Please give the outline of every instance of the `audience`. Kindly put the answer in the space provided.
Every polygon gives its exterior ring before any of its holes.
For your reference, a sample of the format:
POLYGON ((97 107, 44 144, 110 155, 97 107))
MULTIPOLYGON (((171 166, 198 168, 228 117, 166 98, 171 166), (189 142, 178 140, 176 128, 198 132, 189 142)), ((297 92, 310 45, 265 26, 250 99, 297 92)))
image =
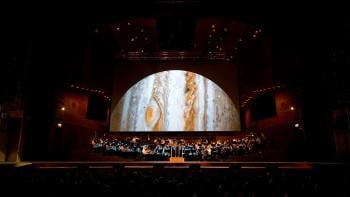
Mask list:
POLYGON ((242 169, 238 167, 226 169, 169 169, 163 168, 141 169, 130 169, 121 167, 109 168, 89 168, 88 165, 70 169, 64 168, 36 168, 28 166, 19 168, 0 169, 0 183, 2 187, 2 193, 7 194, 18 195, 22 192, 27 195, 68 196, 74 195, 103 196, 107 195, 124 196, 154 196, 183 197, 222 196, 226 197, 233 196, 243 197, 276 196, 286 197, 315 196, 326 196, 343 197, 350 196, 350 191, 349 172, 348 167, 326 168, 301 170, 270 168, 255 170, 242 169))

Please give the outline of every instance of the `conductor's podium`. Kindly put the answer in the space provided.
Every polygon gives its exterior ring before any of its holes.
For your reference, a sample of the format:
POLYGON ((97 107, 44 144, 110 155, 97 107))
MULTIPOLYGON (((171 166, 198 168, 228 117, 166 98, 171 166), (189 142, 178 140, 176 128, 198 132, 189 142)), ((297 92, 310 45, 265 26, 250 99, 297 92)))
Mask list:
POLYGON ((185 161, 184 157, 170 157, 170 162, 174 163, 178 163, 185 162, 185 161))

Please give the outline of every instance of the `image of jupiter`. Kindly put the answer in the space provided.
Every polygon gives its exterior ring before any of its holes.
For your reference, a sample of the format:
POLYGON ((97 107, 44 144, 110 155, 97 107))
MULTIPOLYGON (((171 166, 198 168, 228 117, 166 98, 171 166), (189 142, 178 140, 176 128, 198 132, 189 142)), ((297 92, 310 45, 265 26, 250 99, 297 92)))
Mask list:
POLYGON ((114 131, 240 131, 239 111, 227 94, 212 81, 198 74, 190 72, 178 70, 172 70, 153 74, 141 80, 129 89, 120 100, 111 115, 111 130, 114 131))

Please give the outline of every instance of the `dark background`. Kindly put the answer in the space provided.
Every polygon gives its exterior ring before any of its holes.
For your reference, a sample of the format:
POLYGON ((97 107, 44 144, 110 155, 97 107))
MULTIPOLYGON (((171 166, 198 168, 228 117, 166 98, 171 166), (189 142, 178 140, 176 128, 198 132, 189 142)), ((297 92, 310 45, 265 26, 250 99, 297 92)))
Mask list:
MULTIPOLYGON (((48 132, 52 123, 57 89, 70 83, 80 83, 84 77, 83 69, 86 64, 85 50, 87 37, 95 30, 96 25, 132 16, 153 17, 166 16, 172 20, 177 17, 216 16, 231 16, 250 24, 262 25, 267 31, 272 32, 273 60, 273 77, 275 81, 302 88, 303 92, 305 127, 310 144, 311 157, 316 160, 321 159, 330 154, 327 146, 329 137, 330 117, 330 111, 340 106, 348 105, 350 96, 348 71, 350 51, 350 20, 346 6, 335 3, 319 3, 315 5, 292 4, 280 5, 257 4, 243 5, 236 3, 230 4, 223 1, 185 1, 181 3, 174 1, 131 1, 112 4, 82 2, 78 5, 66 4, 30 3, 26 4, 14 2, 3 7, 1 46, 2 56, 1 60, 0 97, 0 102, 13 101, 19 95, 22 100, 27 131, 24 147, 25 155, 31 155, 31 159, 42 159, 47 146, 48 132)), ((177 49, 186 49, 192 39, 180 31, 162 48, 177 49)), ((178 25, 186 31, 190 20, 178 25)))

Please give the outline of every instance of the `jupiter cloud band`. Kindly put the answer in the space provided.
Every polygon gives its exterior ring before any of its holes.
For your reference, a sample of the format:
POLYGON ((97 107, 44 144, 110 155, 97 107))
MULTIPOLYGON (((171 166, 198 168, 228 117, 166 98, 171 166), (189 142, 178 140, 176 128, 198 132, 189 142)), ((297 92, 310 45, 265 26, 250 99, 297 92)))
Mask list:
POLYGON ((223 90, 210 80, 202 76, 195 73, 177 70, 172 70, 153 74, 143 79, 129 89, 120 100, 111 115, 111 130, 114 131, 236 131, 240 130, 239 111, 227 94, 223 90))

